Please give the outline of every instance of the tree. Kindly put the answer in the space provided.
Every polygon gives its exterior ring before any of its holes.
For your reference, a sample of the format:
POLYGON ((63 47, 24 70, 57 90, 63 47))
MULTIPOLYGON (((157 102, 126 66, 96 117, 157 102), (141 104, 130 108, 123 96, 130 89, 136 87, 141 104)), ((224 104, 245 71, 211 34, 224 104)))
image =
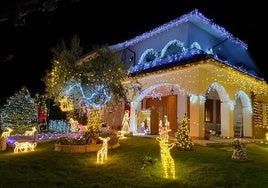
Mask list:
MULTIPOLYGON (((121 81, 126 77, 129 66, 121 61, 121 54, 114 51, 107 46, 109 45, 103 45, 99 47, 95 47, 85 58, 81 58, 82 48, 80 45, 80 41, 78 37, 74 36, 71 42, 70 49, 67 48, 64 42, 63 42, 56 47, 52 49, 53 54, 54 54, 52 70, 46 74, 43 80, 46 86, 46 93, 57 102, 64 103, 63 107, 83 108, 85 106, 90 109, 97 109, 104 105, 111 100, 115 99, 125 98, 125 91, 121 81)), ((73 108, 65 108, 69 110, 73 108)))
POLYGON ((30 93, 26 87, 22 87, 22 89, 18 92, 17 92, 7 100, 7 102, 4 106, 2 110, 2 116, 3 124, 13 129, 13 133, 23 133, 28 129, 33 126, 36 126, 37 122, 38 116, 37 106, 34 99, 31 97, 30 93))
POLYGON ((179 129, 175 135, 176 139, 176 144, 178 148, 182 150, 186 150, 188 151, 192 149, 194 145, 194 144, 189 134, 189 120, 185 113, 182 122, 179 129))
POLYGON ((42 79, 42 80, 45 84, 45 90, 49 98, 54 99, 54 102, 57 103, 61 100, 60 99, 64 97, 66 92, 67 87, 72 83, 76 83, 79 81, 77 77, 78 71, 76 68, 75 64, 81 55, 83 51, 82 47, 80 46, 80 42, 79 38, 76 34, 72 39, 70 45, 69 49, 63 40, 55 47, 54 46, 51 50, 53 57, 51 70, 46 72, 46 74, 42 79))

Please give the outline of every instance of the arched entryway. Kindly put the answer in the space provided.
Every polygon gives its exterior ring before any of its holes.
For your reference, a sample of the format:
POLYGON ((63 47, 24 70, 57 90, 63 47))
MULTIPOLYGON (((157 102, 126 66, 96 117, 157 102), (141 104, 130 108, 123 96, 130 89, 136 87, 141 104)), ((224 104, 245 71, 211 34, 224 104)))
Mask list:
POLYGON ((230 133, 230 102, 229 96, 226 91, 224 87, 220 84, 216 82, 213 82, 208 88, 205 97, 204 118, 205 124, 205 128, 204 132, 209 131, 213 134, 224 137, 229 137, 230 133))
POLYGON ((252 106, 250 100, 250 99, 246 93, 242 91, 238 91, 235 96, 234 103, 234 112, 233 110, 234 118, 234 137, 240 137, 238 138, 248 137, 252 137, 252 106))
POLYGON ((183 116, 187 111, 187 94, 179 85, 167 83, 162 83, 160 84, 156 84, 151 86, 144 90, 141 95, 137 97, 133 104, 135 104, 135 123, 134 132, 141 132, 141 127, 145 126, 145 127, 149 126, 150 134, 154 135, 159 134, 159 124, 161 120, 165 127, 168 120, 168 125, 171 132, 175 133, 178 128, 178 121, 183 118, 183 116))

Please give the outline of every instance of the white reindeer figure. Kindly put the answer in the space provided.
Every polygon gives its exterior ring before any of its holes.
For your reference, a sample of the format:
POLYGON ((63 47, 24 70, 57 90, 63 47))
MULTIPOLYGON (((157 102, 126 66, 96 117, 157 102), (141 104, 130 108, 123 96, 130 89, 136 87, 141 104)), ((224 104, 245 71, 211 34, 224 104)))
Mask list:
POLYGON ((101 159, 101 163, 103 164, 103 161, 106 160, 107 160, 108 148, 108 142, 110 139, 110 137, 105 138, 99 137, 99 139, 103 141, 103 143, 102 147, 97 153, 97 163, 99 163, 100 161, 100 157, 101 159))
POLYGON ((24 134, 26 136, 33 136, 36 131, 37 131, 36 127, 32 127, 32 130, 26 130, 24 134))
POLYGON ((174 160, 170 154, 170 149, 172 149, 175 145, 175 143, 168 143, 168 142, 164 136, 164 138, 158 137, 156 139, 159 143, 160 144, 160 148, 161 162, 164 169, 165 177, 166 178, 168 178, 170 173, 172 176, 174 180, 175 178, 175 167, 174 160))
POLYGON ((16 140, 15 145, 14 153, 22 152, 33 151, 34 151, 34 149, 37 145, 37 143, 36 142, 32 143, 28 142, 17 142, 16 140))
POLYGON ((10 128, 8 126, 4 132, 2 132, 2 134, 0 138, 5 138, 5 139, 10 136, 10 134, 13 130, 10 128))

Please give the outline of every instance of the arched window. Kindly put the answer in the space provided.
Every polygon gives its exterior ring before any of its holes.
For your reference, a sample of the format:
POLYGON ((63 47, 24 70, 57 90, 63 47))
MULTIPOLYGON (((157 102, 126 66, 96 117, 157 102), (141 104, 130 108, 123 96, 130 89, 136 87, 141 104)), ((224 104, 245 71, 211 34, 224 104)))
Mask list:
POLYGON ((163 57, 178 53, 180 53, 185 50, 182 42, 181 42, 177 40, 173 40, 169 42, 168 42, 162 50, 161 53, 161 57, 163 57))
POLYGON ((190 47, 191 49, 194 48, 201 50, 201 47, 199 43, 197 42, 193 42, 190 47))
POLYGON ((158 57, 158 54, 155 50, 151 48, 152 49, 149 49, 145 50, 143 54, 142 54, 138 64, 146 62, 148 62, 152 61, 158 57))

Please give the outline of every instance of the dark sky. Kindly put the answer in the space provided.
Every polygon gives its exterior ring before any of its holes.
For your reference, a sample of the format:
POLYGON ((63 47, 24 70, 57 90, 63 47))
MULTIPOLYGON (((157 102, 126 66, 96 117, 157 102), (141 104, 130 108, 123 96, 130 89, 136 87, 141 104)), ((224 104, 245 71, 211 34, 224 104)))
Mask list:
MULTIPOLYGON (((123 2, 111 1, 102 1, 80 0, 60 0, 56 9, 45 11, 40 10, 30 12, 24 17, 26 21, 23 26, 15 26, 12 19, 0 22, 0 76, 2 87, 1 86, 0 102, 5 103, 6 99, 11 96, 23 86, 26 86, 32 94, 37 92, 42 93, 44 90, 44 84, 41 79, 45 72, 51 66, 51 56, 50 49, 58 44, 62 38, 67 44, 76 33, 79 37, 85 53, 90 49, 92 45, 103 44, 107 44, 111 45, 125 41, 192 11, 196 8, 208 18, 213 20, 217 24, 223 27, 229 32, 244 42, 248 44, 248 50, 258 66, 266 80, 268 76, 266 56, 268 48, 267 45, 268 22, 266 18, 266 5, 265 1, 248 1, 227 1, 197 0, 155 1, 149 2, 127 1, 123 2)), ((0 13, 7 12, 14 9, 8 7, 4 10, 2 5, 0 13)))

